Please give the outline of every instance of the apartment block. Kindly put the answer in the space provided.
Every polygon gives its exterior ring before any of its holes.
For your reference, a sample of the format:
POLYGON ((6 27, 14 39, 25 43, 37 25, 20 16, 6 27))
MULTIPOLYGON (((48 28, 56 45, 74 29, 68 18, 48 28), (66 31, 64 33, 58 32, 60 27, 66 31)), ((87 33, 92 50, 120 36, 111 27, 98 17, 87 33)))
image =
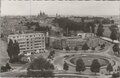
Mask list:
POLYGON ((31 52, 29 53, 36 52, 41 52, 45 51, 45 33, 29 33, 25 34, 19 34, 9 35, 8 38, 8 43, 10 38, 11 39, 12 39, 14 43, 14 40, 17 40, 19 44, 21 54, 22 53, 26 53, 31 52))

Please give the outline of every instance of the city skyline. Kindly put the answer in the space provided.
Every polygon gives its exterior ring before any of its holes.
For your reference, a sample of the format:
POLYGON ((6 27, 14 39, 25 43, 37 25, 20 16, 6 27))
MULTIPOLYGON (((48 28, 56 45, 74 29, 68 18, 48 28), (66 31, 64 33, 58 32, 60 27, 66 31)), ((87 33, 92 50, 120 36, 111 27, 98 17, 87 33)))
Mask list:
POLYGON ((2 0, 1 9, 1 14, 2 16, 7 15, 36 15, 41 12, 44 12, 49 15, 54 15, 58 14, 63 15, 84 15, 82 16, 87 15, 95 16, 104 15, 119 15, 120 13, 120 4, 119 4, 120 2, 116 1, 112 2, 114 1, 33 1, 31 0, 31 2, 29 1, 14 1, 2 0))

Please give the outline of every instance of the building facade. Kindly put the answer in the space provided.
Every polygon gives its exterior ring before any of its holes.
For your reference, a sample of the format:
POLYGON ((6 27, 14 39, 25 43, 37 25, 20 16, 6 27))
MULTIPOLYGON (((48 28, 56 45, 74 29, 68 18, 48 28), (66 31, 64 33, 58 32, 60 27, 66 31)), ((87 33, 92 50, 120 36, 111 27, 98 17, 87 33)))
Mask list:
POLYGON ((14 43, 14 40, 16 40, 19 44, 21 54, 22 53, 26 53, 31 52, 29 53, 36 52, 41 52, 45 51, 45 33, 30 33, 26 34, 19 34, 9 35, 8 37, 8 41, 9 43, 9 39, 12 39, 14 43))
POLYGON ((74 50, 75 47, 78 47, 78 49, 81 49, 82 45, 87 41, 79 37, 68 37, 64 39, 62 39, 62 45, 64 49, 68 46, 71 50, 74 50))

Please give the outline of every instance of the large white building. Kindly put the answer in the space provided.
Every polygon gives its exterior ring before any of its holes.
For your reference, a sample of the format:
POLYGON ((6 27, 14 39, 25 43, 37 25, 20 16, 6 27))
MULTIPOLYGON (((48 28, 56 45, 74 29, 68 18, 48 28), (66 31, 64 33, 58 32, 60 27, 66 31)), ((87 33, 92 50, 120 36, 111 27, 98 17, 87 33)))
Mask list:
POLYGON ((30 33, 26 34, 19 34, 9 35, 8 38, 8 43, 10 38, 11 39, 12 39, 14 43, 14 40, 17 40, 19 44, 21 54, 22 53, 26 53, 31 52, 29 53, 34 52, 41 52, 45 51, 45 33, 30 33))

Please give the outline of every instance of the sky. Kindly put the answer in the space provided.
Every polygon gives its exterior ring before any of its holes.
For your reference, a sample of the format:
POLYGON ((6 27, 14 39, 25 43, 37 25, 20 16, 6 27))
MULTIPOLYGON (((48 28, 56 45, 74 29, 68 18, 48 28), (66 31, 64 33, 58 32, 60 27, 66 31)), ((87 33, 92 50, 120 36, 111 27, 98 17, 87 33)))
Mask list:
POLYGON ((16 0, 17 1, 11 0, 12 1, 6 0, 2 0, 1 5, 1 13, 2 17, 4 15, 37 15, 40 11, 44 12, 49 15, 55 15, 56 13, 62 15, 95 15, 93 16, 100 15, 119 15, 120 13, 120 1, 37 1, 37 0, 35 1, 31 0, 31 3, 30 1, 26 1, 24 0, 20 1, 16 0))

